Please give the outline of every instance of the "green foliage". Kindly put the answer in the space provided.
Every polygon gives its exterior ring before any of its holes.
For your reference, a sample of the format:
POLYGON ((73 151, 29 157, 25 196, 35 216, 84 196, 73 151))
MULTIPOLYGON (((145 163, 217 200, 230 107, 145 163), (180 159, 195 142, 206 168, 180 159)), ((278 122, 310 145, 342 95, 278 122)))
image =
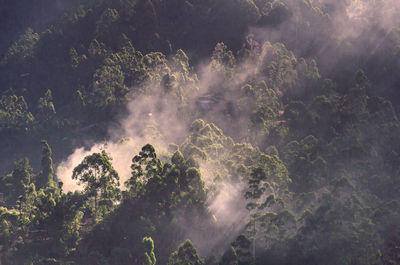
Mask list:
POLYGON ((233 68, 235 64, 235 58, 232 52, 233 51, 228 50, 227 46, 223 43, 218 43, 215 47, 212 58, 211 65, 214 70, 220 71, 227 70, 227 71, 233 68))
POLYGON ((10 241, 10 236, 17 231, 18 227, 18 214, 17 212, 13 210, 9 210, 5 207, 1 207, 0 210, 0 220, 1 220, 0 224, 1 228, 0 239, 0 243, 2 250, 7 248, 8 246, 9 248, 12 243, 11 239, 10 241))
POLYGON ((23 158, 15 163, 14 169, 11 173, 4 176, 1 179, 2 186, 1 191, 4 195, 3 200, 4 200, 13 205, 16 203, 18 197, 22 195, 23 196, 28 188, 29 184, 30 184, 33 177, 32 169, 27 158, 23 158))
POLYGON ((131 167, 132 171, 132 177, 124 184, 133 192, 137 193, 141 193, 142 188, 143 184, 145 184, 152 178, 156 177, 160 175, 162 171, 162 165, 161 161, 157 157, 154 147, 149 144, 142 147, 141 152, 132 159, 132 163, 131 167))
POLYGON ((289 8, 284 2, 280 1, 272 1, 270 2, 265 2, 265 3, 262 9, 262 16, 259 21, 260 26, 261 25, 267 25, 272 26, 274 27, 279 25, 285 21, 289 18, 291 14, 290 15, 291 12, 289 8))
POLYGON ((35 50, 37 43, 39 40, 39 34, 35 33, 32 28, 28 28, 25 33, 20 36, 18 40, 12 44, 3 58, 0 62, 0 66, 3 66, 7 64, 14 64, 18 65, 18 63, 22 63, 28 61, 35 55, 35 50))
POLYGON ((105 39, 106 37, 111 35, 116 32, 119 18, 120 18, 118 11, 114 9, 107 8, 101 15, 99 19, 96 23, 96 26, 95 35, 100 37, 100 39, 105 39))
POLYGON ((110 263, 113 264, 129 265, 131 261, 131 256, 130 251, 124 248, 114 248, 111 252, 110 263))
POLYGON ((44 96, 45 97, 40 98, 37 105, 37 112, 36 117, 44 121, 51 119, 56 113, 54 105, 52 101, 52 94, 51 90, 47 90, 44 96))
POLYGON ((36 185, 39 189, 48 187, 51 188, 57 188, 57 179, 54 172, 53 166, 52 155, 52 151, 47 141, 45 140, 41 140, 42 146, 42 157, 41 162, 42 170, 38 177, 38 179, 36 185))
POLYGON ((201 265, 205 263, 199 258, 199 257, 195 248, 190 240, 187 240, 179 246, 178 250, 172 253, 169 259, 167 264, 170 265, 201 265))
POLYGON ((1 128, 0 126, 1 131, 10 130, 23 130, 28 131, 31 129, 34 118, 31 112, 29 112, 27 104, 23 96, 18 97, 14 95, 12 96, 3 96, 0 100, 0 120, 1 128))
POLYGON ((220 265, 238 265, 238 263, 237 258, 238 260, 237 254, 234 247, 233 249, 232 245, 231 247, 229 247, 227 251, 226 250, 221 259, 220 265))
MULTIPOLYGON (((229 0, 207 1, 179 0, 45 1, 39 5, 23 0, 6 3, 1 14, 0 67, 0 155, 2 163, 0 183, 1 201, 0 216, 0 264, 61 264, 75 261, 84 264, 156 264, 155 254, 160 264, 175 264, 203 264, 189 240, 172 253, 183 239, 192 238, 201 251, 212 249, 213 254, 224 252, 219 264, 398 264, 399 248, 400 141, 398 71, 400 34, 396 6, 387 0, 377 3, 364 3, 363 18, 370 23, 352 23, 351 3, 328 1, 229 0), (175 125, 167 118, 151 127, 164 139, 180 142, 158 157, 153 146, 146 144, 132 162, 132 173, 120 200, 118 184, 119 178, 106 153, 96 153, 88 156, 74 169, 73 178, 84 184, 84 192, 63 194, 57 187, 51 148, 46 141, 42 142, 42 158, 37 160, 32 147, 43 138, 49 139, 57 153, 54 164, 77 146, 108 139, 107 128, 123 114, 128 103, 143 97, 160 99, 159 114, 171 109, 184 127, 188 128, 188 135, 176 135, 175 125), (238 188, 236 199, 225 210, 233 221, 232 229, 212 215, 214 203, 229 185, 238 188), (206 57, 210 57, 206 67, 196 65, 206 57), (244 213, 238 222, 232 212, 244 213), (239 231, 245 233, 228 246, 239 231), (33 170, 27 159, 17 160, 26 156, 32 158, 33 170), (377 17, 391 22, 389 30, 387 24, 377 17), (251 246, 257 251, 254 261, 251 246), (267 36, 271 42, 261 42, 267 36), (61 15, 68 7, 75 7, 61 15)), ((217 264, 216 259, 208 259, 205 264, 217 264)), ((150 132, 146 129, 141 132, 145 138, 150 132)), ((135 114, 147 110, 134 109, 135 114)))
POLYGON ((254 258, 250 252, 251 242, 247 237, 243 235, 239 235, 236 239, 232 244, 232 245, 235 250, 237 257, 237 264, 240 265, 249 265, 254 264, 254 258))
POLYGON ((112 207, 113 203, 119 199, 120 191, 118 187, 119 185, 119 178, 118 174, 113 167, 110 161, 110 157, 103 151, 102 153, 94 153, 91 155, 85 157, 81 164, 74 168, 72 178, 75 179, 84 184, 84 191, 88 197, 94 197, 95 215, 96 219, 98 212, 98 206, 101 205, 101 210, 106 212, 112 207))
POLYGON ((124 84, 124 74, 119 66, 113 66, 115 67, 108 66, 104 66, 100 69, 96 70, 94 75, 93 88, 93 97, 94 105, 99 107, 103 107, 109 105, 115 104, 115 103, 119 98, 123 98, 127 91, 127 89, 124 84))
POLYGON ((145 251, 142 263, 140 264, 147 265, 155 265, 156 263, 156 258, 154 252, 154 244, 153 240, 149 237, 144 237, 142 241, 143 246, 145 251))
POLYGON ((164 210, 169 210, 170 207, 190 210, 191 209, 196 209, 203 210, 206 199, 206 193, 204 184, 198 169, 189 167, 188 163, 180 152, 176 150, 171 159, 172 164, 162 164, 158 158, 153 147, 149 143, 143 147, 141 152, 132 159, 132 177, 126 183, 130 196, 146 198, 154 203, 159 205, 163 205, 164 210))

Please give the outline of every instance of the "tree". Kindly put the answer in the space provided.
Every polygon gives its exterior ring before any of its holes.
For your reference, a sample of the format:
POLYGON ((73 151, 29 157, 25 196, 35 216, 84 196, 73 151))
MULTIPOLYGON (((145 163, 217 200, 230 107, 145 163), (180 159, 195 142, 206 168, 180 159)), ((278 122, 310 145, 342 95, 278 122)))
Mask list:
POLYGON ((6 200, 10 203, 14 204, 19 196, 24 196, 27 187, 30 183, 32 174, 32 169, 29 163, 28 158, 24 158, 15 163, 13 171, 5 176, 1 178, 0 182, 3 186, 0 188, 0 192, 6 193, 6 200))
POLYGON ((238 259, 238 265, 250 265, 254 264, 254 259, 250 251, 251 243, 251 242, 247 237, 243 235, 239 235, 236 239, 232 244, 232 245, 236 252, 238 259))
POLYGON ((203 265, 204 263, 199 257, 195 248, 190 240, 186 240, 184 243, 179 246, 178 250, 172 253, 169 258, 167 265, 203 265))
POLYGON ((56 188, 57 179, 56 178, 54 172, 52 160, 52 151, 47 141, 45 140, 41 140, 42 146, 42 157, 41 162, 42 170, 37 181, 37 187, 38 189, 47 187, 56 188))
POLYGON ((145 144, 147 145, 143 146, 141 152, 132 159, 132 163, 131 167, 132 171, 132 176, 125 184, 133 193, 137 194, 143 192, 143 188, 146 183, 153 177, 161 175, 163 167, 161 162, 158 158, 153 146, 149 144, 145 144))
POLYGON ((0 65, 7 63, 14 64, 23 63, 26 59, 34 57, 36 47, 39 40, 39 34, 35 33, 30 27, 20 37, 17 41, 12 44, 3 58, 0 62, 0 65))
POLYGON ((44 96, 44 97, 39 98, 39 100, 37 106, 37 112, 35 116, 40 120, 44 121, 48 120, 53 117, 56 113, 55 108, 53 103, 53 99, 51 89, 47 90, 44 96))
POLYGON ((108 106, 113 106, 113 104, 117 104, 123 100, 128 90, 124 83, 125 77, 124 73, 119 65, 109 66, 111 65, 105 65, 98 69, 97 69, 93 77, 93 81, 92 87, 93 95, 92 99, 95 106, 101 108, 108 106))
POLYGON ((141 265, 155 265, 156 263, 156 258, 154 252, 154 243, 151 237, 145 237, 142 239, 142 243, 144 250, 143 261, 142 259, 141 265))
POLYGON ((238 258, 235 250, 231 245, 226 252, 224 254, 221 259, 220 265, 238 265, 238 258))
POLYGON ((0 132, 6 129, 11 130, 17 130, 24 131, 28 132, 30 130, 35 119, 31 112, 29 110, 28 105, 23 96, 19 96, 14 95, 6 96, 5 95, 0 98, 0 132))
POLYGON ((104 150, 102 153, 93 153, 92 155, 86 156, 82 162, 74 169, 72 178, 77 180, 85 185, 84 190, 88 197, 94 197, 95 214, 95 218, 97 217, 98 205, 99 204, 111 206, 115 201, 119 199, 120 190, 119 189, 119 178, 118 174, 111 164, 110 158, 104 150))
POLYGON ((118 23, 120 16, 117 10, 113 9, 107 8, 101 15, 99 19, 96 23, 96 29, 95 34, 100 37, 100 40, 107 40, 107 36, 110 40, 111 38, 109 37, 115 37, 115 35, 118 31, 118 23))
POLYGON ((30 166, 28 158, 24 158, 19 161, 15 163, 15 166, 12 175, 13 182, 15 186, 14 187, 17 192, 17 194, 23 194, 25 190, 25 186, 29 185, 30 181, 31 181, 32 169, 30 166))

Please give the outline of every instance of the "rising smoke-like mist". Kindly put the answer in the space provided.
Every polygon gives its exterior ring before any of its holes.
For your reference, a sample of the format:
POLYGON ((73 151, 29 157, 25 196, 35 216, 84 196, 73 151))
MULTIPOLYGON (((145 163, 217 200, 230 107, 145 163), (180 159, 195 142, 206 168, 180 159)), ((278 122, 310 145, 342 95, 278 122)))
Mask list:
MULTIPOLYGON (((172 143, 181 144, 188 135, 188 128, 193 120, 200 117, 217 124, 226 122, 222 110, 227 102, 234 100, 239 97, 238 87, 245 82, 250 75, 254 75, 260 71, 260 64, 254 65, 245 62, 240 65, 241 71, 236 78, 228 84, 223 84, 224 78, 209 65, 202 64, 199 68, 199 74, 200 80, 194 75, 195 88, 187 92, 173 91, 168 93, 161 80, 152 80, 146 85, 149 89, 148 95, 137 96, 128 103, 127 110, 127 115, 120 119, 117 126, 108 128, 110 141, 98 143, 88 147, 79 147, 65 160, 60 163, 57 168, 57 175, 64 184, 64 191, 71 191, 78 188, 75 181, 71 179, 73 168, 77 166, 86 155, 104 150, 111 156, 113 165, 121 177, 121 183, 125 182, 130 176, 130 167, 132 158, 139 152, 141 147, 147 143, 154 145, 158 153, 168 152, 168 145, 172 143), (197 100, 199 96, 206 95, 214 91, 225 91, 217 94, 223 98, 218 98, 219 103, 213 104, 212 109, 196 109, 197 100), (192 114, 184 112, 190 110, 192 114)), ((242 119, 235 120, 233 126, 240 127, 242 131, 247 131, 249 113, 245 113, 242 119)), ((183 89, 187 88, 187 82, 178 80, 174 86, 183 89)), ((159 70, 155 70, 155 76, 160 76, 159 70)))
MULTIPOLYGON (((218 106, 207 112, 202 109, 196 111, 196 101, 199 96, 209 93, 219 86, 223 86, 221 77, 211 67, 203 65, 199 74, 200 80, 196 82, 198 89, 193 89, 191 94, 186 96, 184 104, 174 92, 165 93, 165 88, 159 80, 147 84, 151 92, 147 95, 136 97, 128 104, 128 114, 119 121, 118 126, 109 129, 110 140, 105 143, 101 142, 88 147, 77 148, 69 157, 58 165, 56 172, 59 179, 64 183, 63 188, 64 192, 74 191, 82 188, 71 178, 73 169, 89 154, 105 150, 112 158, 112 164, 120 176, 120 181, 123 189, 123 183, 132 176, 130 166, 133 157, 138 154, 142 146, 148 143, 152 144, 162 160, 163 153, 170 155, 168 147, 170 143, 181 144, 189 134, 190 123, 200 115, 204 118, 217 123, 222 122, 224 118, 218 106), (182 110, 189 110, 197 115, 191 116, 182 110), (190 104, 195 107, 190 107, 185 104, 190 104)), ((178 224, 185 233, 185 237, 193 241, 201 254, 209 254, 211 250, 226 246, 244 229, 250 214, 245 208, 246 204, 243 194, 247 184, 239 182, 235 183, 226 181, 213 187, 213 191, 207 202, 210 211, 214 217, 214 230, 216 226, 219 234, 206 235, 201 231, 194 229, 192 223, 188 223, 182 213, 175 213, 174 222, 178 224)), ((235 98, 236 88, 241 83, 245 81, 250 74, 257 72, 258 66, 254 67, 246 65, 247 72, 243 71, 239 77, 230 84, 229 100, 235 98)), ((210 188, 216 173, 216 169, 206 162, 200 162, 200 170, 207 187, 210 188)), ((235 124, 248 128, 244 118, 235 124)), ((203 226, 210 225, 208 220, 197 221, 203 226)), ((183 81, 182 84, 175 84, 175 88, 187 86, 183 81)))
POLYGON ((212 213, 213 217, 212 221, 200 217, 194 218, 191 215, 190 222, 184 214, 179 212, 175 213, 173 222, 179 225, 180 229, 184 232, 185 237, 191 240, 195 245, 197 250, 201 256, 206 256, 212 254, 221 254, 238 235, 243 232, 248 222, 250 215, 246 208, 247 201, 243 199, 244 183, 231 183, 227 181, 216 185, 217 190, 215 196, 210 196, 207 202, 209 211, 212 213), (196 220, 196 224, 193 223, 193 219, 196 220), (208 234, 203 232, 208 230, 208 234))
MULTIPOLYGON (((136 98, 128 104, 128 115, 120 121, 121 125, 116 128, 109 128, 110 141, 106 143, 98 143, 89 148, 77 148, 66 161, 61 162, 57 169, 57 175, 65 184, 65 191, 69 191, 75 188, 72 183, 69 175, 74 167, 83 159, 85 155, 105 149, 109 152, 113 160, 113 164, 121 175, 123 180, 129 176, 129 170, 130 161, 144 143, 150 142, 160 149, 165 149, 169 143, 182 141, 187 134, 188 123, 178 116, 179 112, 177 99, 165 96, 161 92, 165 89, 158 84, 151 84, 153 92, 146 96, 136 98)), ((376 25, 388 34, 400 19, 396 12, 400 6, 400 2, 392 0, 378 1, 364 1, 360 0, 346 1, 325 1, 312 2, 316 7, 324 10, 334 24, 335 37, 339 40, 350 38, 355 39, 365 31, 376 25)), ((215 90, 215 86, 223 86, 225 90, 230 90, 225 97, 229 100, 235 97, 234 89, 252 74, 260 71, 260 65, 246 64, 240 67, 246 71, 240 71, 240 76, 236 77, 233 84, 221 84, 222 78, 205 66, 199 67, 200 85, 200 92, 192 95, 193 99, 202 94, 215 90)), ((292 0, 287 2, 293 13, 289 20, 282 23, 277 29, 265 28, 253 28, 249 30, 256 38, 266 40, 272 43, 284 39, 281 32, 292 32, 283 28, 296 26, 296 21, 301 17, 301 1, 292 0)), ((218 111, 212 111, 210 116, 218 116, 218 111)), ((380 42, 376 38, 367 42, 380 42)), ((300 38, 298 42, 302 42, 302 36, 295 36, 300 38)), ((212 120, 219 120, 214 117, 208 117, 212 120)), ((360 50, 359 46, 354 50, 360 50)), ((239 124, 245 127, 246 124, 239 124)))
POLYGON ((298 57, 311 58, 317 59, 320 70, 327 72, 342 59, 353 56, 373 55, 400 21, 398 14, 400 2, 395 0, 372 1, 364 0, 329 0, 311 1, 287 0, 283 6, 277 1, 273 1, 267 12, 278 12, 284 19, 276 22, 277 26, 251 27, 248 31, 261 43, 265 41, 285 43, 298 57))
POLYGON ((185 133, 186 127, 183 122, 178 120, 176 116, 177 109, 172 101, 160 97, 148 96, 143 96, 134 100, 128 104, 128 115, 120 121, 121 126, 109 128, 110 140, 106 142, 98 143, 88 148, 81 147, 76 149, 69 157, 58 165, 57 170, 57 175, 64 184, 63 188, 66 192, 78 189, 77 183, 71 179, 73 169, 83 160, 85 156, 104 150, 111 156, 113 165, 120 176, 120 183, 122 184, 130 177, 131 171, 130 166, 133 158, 145 144, 150 143, 155 146, 157 152, 161 153, 167 151, 168 144, 180 139, 185 133))
MULTIPOLYGON (((223 125, 229 135, 239 140, 251 129, 248 121, 250 113, 244 110, 241 116, 235 117, 234 122, 226 120, 226 115, 222 113, 229 102, 235 102, 240 96, 239 88, 245 83, 248 78, 261 72, 263 59, 268 59, 271 43, 283 41, 298 55, 313 58, 320 58, 318 63, 328 68, 337 63, 341 56, 351 54, 373 53, 399 20, 395 11, 400 9, 400 2, 392 0, 381 1, 338 1, 328 0, 315 2, 315 14, 304 14, 301 6, 304 2, 292 0, 287 2, 292 12, 288 19, 275 28, 267 27, 249 29, 249 31, 259 43, 265 43, 258 54, 261 63, 244 62, 239 65, 242 70, 235 78, 228 83, 221 76, 222 72, 215 71, 208 65, 198 67, 199 79, 196 83, 199 89, 186 94, 185 104, 175 95, 171 96, 165 92, 166 88, 159 82, 149 83, 150 94, 134 98, 128 105, 128 114, 119 121, 120 126, 109 128, 110 140, 106 143, 98 143, 92 146, 78 148, 64 161, 57 166, 57 175, 64 184, 64 192, 76 190, 80 188, 71 178, 73 169, 89 154, 105 150, 113 158, 112 163, 120 176, 121 185, 130 177, 131 171, 130 167, 132 159, 146 143, 151 143, 159 154, 168 153, 168 145, 172 143, 181 144, 187 136, 190 123, 196 118, 201 117, 208 121, 223 125), (324 32, 322 26, 312 32, 304 32, 304 25, 309 21, 316 24, 317 14, 321 12, 327 15, 321 20, 330 31, 324 32), (211 111, 195 110, 198 97, 211 94, 203 100, 213 100, 218 101, 211 111), (339 44, 350 42, 348 49, 337 55, 339 44), (194 114, 181 113, 190 108, 186 105, 192 105, 191 109, 194 114), (329 38, 325 39, 326 35, 312 38, 313 34, 328 34, 329 38), (317 48, 312 52, 308 51, 310 46, 317 48), (365 34, 370 31, 375 34, 365 34), (306 33, 311 35, 300 35, 306 33)), ((204 235, 199 234, 177 214, 175 219, 198 248, 200 253, 208 253, 215 244, 230 242, 243 230, 249 219, 249 213, 246 209, 246 201, 243 196, 243 191, 247 184, 226 182, 216 186, 217 190, 207 203, 210 211, 215 217, 220 233, 214 237, 213 243, 204 239, 204 235)), ((206 163, 200 163, 200 170, 207 186, 211 186, 214 169, 206 163)), ((182 83, 174 86, 185 89, 186 84, 182 83)))

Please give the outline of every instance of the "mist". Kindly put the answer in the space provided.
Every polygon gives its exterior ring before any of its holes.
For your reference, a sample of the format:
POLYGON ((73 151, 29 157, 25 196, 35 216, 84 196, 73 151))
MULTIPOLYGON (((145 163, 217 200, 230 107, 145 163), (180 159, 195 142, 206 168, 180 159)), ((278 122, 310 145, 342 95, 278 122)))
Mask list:
POLYGON ((187 129, 183 122, 178 120, 177 113, 174 102, 166 98, 150 96, 142 96, 130 102, 127 108, 128 114, 118 122, 116 127, 112 127, 108 129, 109 135, 109 140, 89 146, 76 148, 75 151, 57 166, 56 173, 58 177, 64 184, 63 189, 65 192, 72 191, 79 188, 76 182, 71 179, 73 170, 86 156, 96 152, 106 151, 112 159, 112 165, 119 174, 121 185, 130 178, 132 159, 141 149, 145 144, 150 143, 154 146, 161 157, 164 153, 168 153, 168 144, 180 139, 184 136, 187 129))
MULTIPOLYGON (((153 74, 156 78, 148 81, 142 88, 131 88, 131 92, 140 89, 148 91, 143 95, 131 95, 125 112, 118 121, 113 122, 114 126, 108 129, 108 140, 90 145, 79 147, 63 161, 57 165, 56 175, 63 183, 63 193, 83 189, 77 182, 71 179, 73 170, 86 156, 96 152, 104 151, 112 158, 111 163, 119 174, 121 187, 125 189, 124 184, 131 176, 131 170, 132 158, 137 155, 143 146, 148 143, 153 145, 159 157, 163 163, 168 162, 174 150, 170 146, 179 146, 187 142, 190 137, 190 125, 197 117, 222 126, 236 138, 243 138, 251 126, 248 121, 251 110, 243 110, 240 117, 236 117, 234 124, 225 117, 224 110, 227 102, 237 101, 243 93, 240 88, 250 76, 260 72, 260 64, 253 65, 246 61, 237 66, 242 70, 238 76, 227 83, 226 70, 222 64, 218 61, 211 59, 200 64, 198 74, 194 73, 189 74, 193 79, 191 93, 179 91, 187 88, 188 81, 176 79, 169 91, 163 83, 162 78, 164 73, 158 69, 153 69, 153 74), (218 97, 217 101, 211 104, 207 102, 202 105, 201 98, 212 99, 218 97), (181 93, 185 93, 183 102, 181 93)), ((239 180, 234 181, 222 175, 223 180, 214 180, 222 168, 216 165, 229 157, 217 156, 206 160, 199 159, 199 168, 208 193, 206 204, 213 220, 200 216, 187 216, 182 212, 175 212, 173 222, 180 227, 184 234, 184 238, 188 238, 193 241, 200 254, 206 256, 217 250, 220 255, 238 235, 246 230, 250 214, 246 208, 247 200, 243 197, 247 187, 247 175, 240 176, 239 180), (215 232, 211 234, 205 234, 203 228, 215 232), (197 220, 198 229, 194 226, 193 219, 197 220)), ((168 71, 170 75, 180 76, 176 72, 168 71)), ((173 58, 169 58, 168 66, 173 64, 173 58)))
POLYGON ((124 0, 57 0, 43 8, 47 0, 33 7, 29 1, 6 3, 1 25, 6 38, 0 39, 0 147, 4 174, 0 178, 0 264, 70 263, 75 264, 201 264, 209 265, 246 264, 304 265, 397 264, 400 245, 400 123, 398 117, 400 110, 400 0, 224 0, 220 1, 124 0), (86 184, 72 179, 73 171, 88 155, 105 152, 118 175, 121 192, 113 187, 110 195, 106 190, 81 193, 86 184), (52 149, 44 145, 41 158, 39 144, 44 138, 52 149), (147 143, 155 147, 156 159, 152 147, 140 152, 147 143), (63 183, 62 191, 56 187, 56 178, 63 183), (42 20, 36 15, 54 12, 42 20), (188 238, 194 243, 180 246, 188 238))
POLYGON ((289 0, 283 1, 284 5, 280 5, 278 1, 272 1, 271 7, 267 8, 265 12, 284 12, 283 20, 277 22, 267 26, 253 26, 248 29, 248 34, 252 35, 258 42, 262 43, 266 41, 274 42, 282 42, 299 57, 303 57, 307 59, 316 59, 321 72, 329 76, 331 70, 343 59, 350 58, 364 57, 366 60, 375 53, 399 24, 398 11, 400 7, 400 3, 395 0, 374 1, 362 0, 344 0, 338 1, 330 0, 310 1, 289 0))
MULTIPOLYGON (((127 106, 127 113, 115 123, 119 125, 108 128, 108 140, 91 146, 76 148, 74 152, 57 166, 57 176, 64 184, 63 188, 64 192, 77 190, 81 188, 71 179, 73 168, 77 166, 84 157, 94 152, 106 151, 112 159, 112 164, 119 174, 121 185, 131 177, 131 159, 139 152, 142 146, 148 143, 152 144, 162 161, 167 163, 172 151, 171 145, 182 146, 190 135, 190 124, 196 119, 200 118, 219 127, 237 143, 250 142, 264 151, 270 146, 280 145, 269 138, 271 128, 280 123, 285 123, 284 116, 285 104, 273 104, 273 99, 281 99, 283 93, 290 93, 297 96, 307 93, 306 87, 292 85, 305 76, 315 61, 322 74, 314 71, 312 81, 317 83, 321 77, 330 77, 331 70, 344 59, 360 56, 372 56, 381 46, 393 29, 400 21, 397 12, 400 8, 400 2, 389 0, 379 3, 375 1, 286 1, 292 13, 275 27, 267 26, 253 26, 248 28, 246 44, 252 58, 240 59, 239 53, 231 52, 227 46, 221 44, 217 45, 211 58, 204 58, 195 68, 197 72, 171 68, 177 62, 171 57, 166 63, 170 68, 166 70, 154 69, 152 75, 156 77, 144 85, 146 91, 143 95, 131 94, 127 106), (250 121, 256 112, 250 102, 240 102, 246 91, 246 85, 251 85, 252 93, 258 89, 269 94, 261 104, 271 107, 270 116, 261 122, 266 129, 257 131, 257 126, 250 121), (281 75, 282 83, 277 83, 270 74, 271 64, 284 56, 289 69, 281 75), (164 78, 166 73, 170 76, 174 76, 172 84, 165 85, 164 78), (306 13, 303 5, 313 6, 310 13, 306 13), (182 73, 191 78, 190 82, 181 77, 182 73)), ((202 255, 212 254, 217 248, 224 249, 241 233, 245 232, 251 216, 250 211, 245 208, 249 201, 243 197, 248 185, 248 176, 241 176, 241 180, 235 182, 222 176, 221 181, 214 180, 219 171, 218 167, 207 161, 199 161, 199 168, 208 191, 207 207, 213 217, 212 223, 208 220, 197 220, 202 228, 209 227, 217 231, 211 238, 189 223, 182 212, 174 212, 174 223, 179 225, 187 238, 192 240, 202 255)), ((299 207, 292 202, 292 193, 285 198, 286 207, 276 205, 265 208, 266 212, 271 213, 271 223, 278 222, 279 212, 284 209, 294 211, 293 218, 298 222, 298 226, 287 225, 285 235, 294 239, 300 231, 299 227, 307 224, 307 219, 303 217, 305 209, 314 210, 323 206, 324 195, 329 191, 325 186, 315 190, 315 195, 312 200, 299 207)), ((352 190, 344 190, 337 199, 337 204, 344 204, 351 199, 352 190)), ((287 195, 278 192, 274 195, 282 198, 287 195)), ((214 159, 221 161, 226 158, 221 156, 214 159)), ((131 92, 143 89, 132 87, 131 92)), ((331 172, 332 178, 336 178, 336 172, 331 172)), ((273 192, 263 195, 264 200, 273 192)), ((254 235, 255 239, 261 235, 254 235)))

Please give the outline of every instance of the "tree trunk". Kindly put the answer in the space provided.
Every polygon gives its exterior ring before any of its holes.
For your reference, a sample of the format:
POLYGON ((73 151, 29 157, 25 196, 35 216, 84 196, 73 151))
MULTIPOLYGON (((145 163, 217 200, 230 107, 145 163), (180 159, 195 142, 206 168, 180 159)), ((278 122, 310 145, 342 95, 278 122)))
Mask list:
POLYGON ((95 208, 94 221, 95 222, 96 222, 97 216, 97 191, 94 197, 94 203, 95 205, 94 204, 95 208))

